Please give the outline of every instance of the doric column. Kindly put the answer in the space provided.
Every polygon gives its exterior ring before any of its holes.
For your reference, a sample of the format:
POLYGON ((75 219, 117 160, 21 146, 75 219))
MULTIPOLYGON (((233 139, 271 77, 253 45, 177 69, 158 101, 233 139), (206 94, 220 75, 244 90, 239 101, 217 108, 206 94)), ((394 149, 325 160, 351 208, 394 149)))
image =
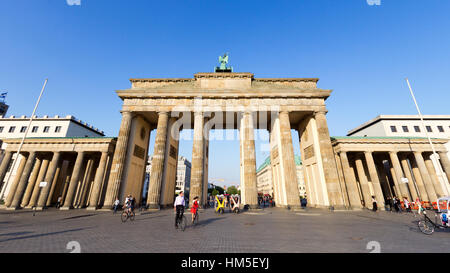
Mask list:
POLYGON ((30 176, 30 178, 27 186, 25 192, 23 199, 22 197, 22 201, 21 205, 22 207, 26 207, 27 206, 29 202, 38 176, 41 165, 42 160, 40 158, 36 158, 33 170, 30 176))
POLYGON ((91 210, 95 210, 97 207, 101 192, 101 188, 105 171, 108 156, 108 152, 103 152, 95 175, 94 184, 92 190, 91 196, 89 201, 89 205, 88 209, 91 210))
POLYGON ((427 155, 425 159, 425 164, 427 168, 429 174, 431 178, 431 180, 438 198, 441 197, 445 196, 445 194, 443 190, 440 182, 437 176, 436 171, 431 158, 430 155, 432 154, 428 155, 427 155))
POLYGON ((82 186, 80 189, 80 193, 78 203, 76 207, 81 208, 85 207, 87 199, 87 196, 90 188, 90 184, 93 178, 95 167, 94 169, 95 160, 92 158, 88 160, 88 162, 84 178, 82 181, 82 186))
POLYGON ((429 201, 429 199, 426 188, 423 181, 420 171, 417 164, 415 160, 413 160, 409 162, 411 162, 411 165, 415 181, 417 185, 419 198, 423 201, 429 201))
POLYGON ((61 153, 59 152, 55 152, 50 163, 49 168, 46 175, 45 180, 47 183, 47 185, 41 189, 41 192, 39 196, 37 207, 37 209, 41 209, 45 208, 48 196, 49 196, 50 190, 51 189, 57 167, 58 167, 61 155, 61 153))
MULTIPOLYGON (((279 115, 280 123, 280 141, 281 145, 282 157, 280 160, 284 161, 283 164, 285 181, 285 185, 286 197, 287 205, 293 208, 300 208, 300 203, 298 185, 298 179, 297 174, 294 154, 289 115, 288 111, 281 111, 279 115)), ((255 190, 256 188, 256 161, 255 163, 255 190)), ((252 144, 254 154, 254 140, 252 140, 253 146, 252 144)), ((251 128, 253 134, 253 125, 251 128)), ((257 190, 255 196, 257 198, 257 190)))
MULTIPOLYGON (((241 160, 243 167, 243 183, 245 197, 245 201, 246 205, 248 205, 250 209, 258 209, 258 194, 257 190, 256 169, 256 159, 255 146, 254 135, 253 118, 251 112, 245 111, 241 116, 240 135, 240 139, 242 150, 241 156, 242 156, 241 160)), ((286 186, 289 187, 288 185, 290 181, 291 176, 290 173, 290 169, 285 170, 285 175, 288 175, 290 177, 286 177, 286 186)), ((294 163, 294 160, 292 156, 292 163, 294 163)), ((282 131, 283 136, 281 141, 286 141, 282 139, 284 135, 282 131)), ((290 203, 288 198, 288 204, 290 203)), ((281 113, 280 116, 281 119, 281 113)), ((292 141, 291 144, 292 147, 292 141)))
POLYGON ((426 166, 421 152, 415 150, 414 155, 415 159, 424 183, 429 200, 427 201, 431 202, 435 202, 437 200, 437 196, 436 193, 434 189, 433 183, 429 174, 426 166))
MULTIPOLYGON (((13 182, 10 187, 7 198, 5 203, 6 207, 10 207, 14 197, 17 188, 23 172, 26 162, 27 161, 25 155, 21 158, 18 154, 15 160, 19 160, 20 157, 20 163, 15 174, 15 176, 13 182)), ((13 169, 11 169, 10 172, 10 176, 12 175, 13 169)), ((7 186, 6 184, 5 187, 7 186)))
POLYGON ((400 192, 402 196, 397 196, 398 198, 407 197, 408 197, 411 202, 411 198, 412 199, 410 195, 407 187, 405 183, 402 182, 403 174, 400 163, 398 157, 397 152, 391 151, 389 153, 392 164, 392 166, 394 170, 395 175, 398 186, 396 185, 400 190, 400 192))
POLYGON ((151 173, 150 177, 148 195, 147 200, 147 204, 150 209, 159 209, 161 194, 161 189, 164 170, 165 156, 167 141, 169 114, 168 112, 159 112, 158 117, 157 130, 155 138, 154 153, 152 160, 151 173))
POLYGON ((12 156, 13 152, 11 151, 6 151, 0 166, 0 185, 2 185, 4 179, 7 171, 7 169, 10 163, 12 156))
POLYGON ((374 161, 372 152, 368 151, 366 151, 365 153, 364 151, 366 161, 368 168, 370 179, 372 183, 375 195, 375 198, 377 202, 379 207, 384 209, 385 208, 384 203, 385 199, 384 198, 383 193, 378 175, 374 161))
POLYGON ((26 164, 22 173, 18 186, 14 195, 14 197, 10 207, 16 209, 20 208, 20 204, 25 191, 28 180, 29 177, 36 157, 36 153, 33 151, 31 152, 30 152, 26 161, 26 164))
POLYGON ((343 199, 344 199, 344 206, 347 208, 351 207, 350 206, 350 202, 348 198, 348 195, 347 190, 345 185, 345 181, 342 164, 341 161, 339 154, 335 153, 335 159, 336 161, 338 174, 340 183, 339 182, 341 190, 343 199))
POLYGON ((350 167, 350 166, 346 152, 340 152, 340 157, 342 165, 344 175, 345 179, 345 182, 348 194, 350 205, 353 209, 359 209, 363 208, 360 198, 358 187, 356 183, 356 179, 353 171, 350 167))
POLYGON ((361 157, 358 156, 355 160, 355 163, 361 187, 362 194, 364 199, 365 207, 367 208, 371 208, 372 204, 371 200, 371 196, 370 189, 368 183, 367 176, 366 176, 363 164, 361 157))
POLYGON ((332 206, 343 207, 344 204, 341 192, 339 186, 339 181, 337 169, 334 160, 334 154, 329 133, 329 131, 326 119, 326 111, 317 111, 314 116, 316 122, 319 139, 320 150, 322 161, 323 169, 325 176, 326 184, 329 198, 332 206))
MULTIPOLYGON (((193 143, 191 171, 190 196, 189 204, 192 205, 193 201, 193 198, 197 196, 202 199, 203 193, 203 186, 204 164, 203 160, 204 154, 204 142, 205 138, 204 133, 204 117, 202 112, 194 112, 194 134, 193 143)), ((204 200, 198 200, 201 205, 204 200)))
POLYGON ((440 158, 441 164, 447 177, 449 182, 450 182, 450 161, 447 152, 438 152, 440 158))
POLYGON ((82 171, 83 162, 85 155, 84 151, 79 151, 81 152, 78 152, 76 160, 71 177, 71 178, 66 196, 63 207, 61 207, 61 210, 68 210, 73 207, 73 202, 75 195, 75 190, 76 190, 80 175, 82 171))
POLYGON ((122 114, 122 120, 118 138, 115 150, 109 179, 108 184, 107 191, 104 204, 104 207, 112 208, 115 200, 118 196, 121 182, 122 182, 124 166, 125 164, 128 146, 132 121, 133 116, 131 112, 123 111, 122 114))
POLYGON ((412 200, 409 201, 415 201, 418 196, 417 191, 415 187, 413 179, 412 180, 411 170, 408 163, 407 158, 404 156, 402 156, 400 161, 405 175, 408 180, 408 184, 409 190, 411 194, 412 200))
POLYGON ((50 161, 47 159, 43 159, 41 165, 37 179, 34 186, 30 200, 26 208, 30 208, 35 207, 39 196, 40 190, 40 182, 43 182, 44 180, 45 175, 47 171, 48 167, 50 161))

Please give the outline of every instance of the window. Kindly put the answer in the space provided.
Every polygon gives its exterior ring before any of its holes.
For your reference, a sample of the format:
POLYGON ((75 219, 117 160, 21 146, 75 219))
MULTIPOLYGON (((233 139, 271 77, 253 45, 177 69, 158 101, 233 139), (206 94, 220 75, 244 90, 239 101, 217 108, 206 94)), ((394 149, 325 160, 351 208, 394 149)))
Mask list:
POLYGON ((56 126, 55 131, 55 133, 59 133, 61 130, 61 126, 56 126))
POLYGON ((403 132, 409 132, 408 126, 402 126, 403 132))
POLYGON ((444 130, 443 126, 437 126, 437 127, 439 131, 439 132, 443 133, 444 131, 444 130))
POLYGON ((25 133, 27 129, 27 126, 22 126, 20 131, 21 133, 25 133))
POLYGON ((428 132, 432 132, 432 130, 431 126, 426 126, 427 133, 428 132))
POLYGON ((390 126, 391 130, 393 133, 397 132, 396 126, 390 126))
POLYGON ((13 133, 15 130, 15 126, 11 126, 9 129, 9 133, 13 133))
POLYGON ((415 133, 416 132, 420 132, 420 127, 418 126, 414 126, 415 133))
POLYGON ((48 133, 50 128, 50 126, 45 126, 43 131, 44 133, 48 133))
POLYGON ((0 133, 2 133, 4 128, 2 125, 0 128, 0 133))
POLYGON ((38 131, 38 126, 33 126, 32 129, 32 133, 37 133, 38 131))

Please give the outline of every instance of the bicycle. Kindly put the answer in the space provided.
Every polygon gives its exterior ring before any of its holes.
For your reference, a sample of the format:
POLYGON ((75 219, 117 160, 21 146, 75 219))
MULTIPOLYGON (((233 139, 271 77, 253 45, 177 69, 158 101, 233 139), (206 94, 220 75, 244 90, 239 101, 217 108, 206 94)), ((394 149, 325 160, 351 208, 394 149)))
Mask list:
POLYGON ((129 211, 128 209, 126 210, 121 214, 121 218, 122 222, 126 222, 129 218, 131 220, 129 221, 134 221, 135 217, 135 215, 134 211, 129 211))
POLYGON ((187 221, 185 216, 184 214, 179 218, 178 218, 176 222, 177 226, 176 228, 180 228, 182 232, 183 230, 184 232, 186 225, 187 221))

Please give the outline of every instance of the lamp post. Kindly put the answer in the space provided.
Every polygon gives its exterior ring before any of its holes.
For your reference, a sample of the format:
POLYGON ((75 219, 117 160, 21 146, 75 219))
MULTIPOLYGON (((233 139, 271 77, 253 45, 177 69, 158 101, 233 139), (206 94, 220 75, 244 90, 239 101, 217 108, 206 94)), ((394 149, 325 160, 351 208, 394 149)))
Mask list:
MULTIPOLYGON (((30 120, 25 132, 25 133, 19 146, 18 150, 16 154, 16 157, 13 162, 12 166, 10 170, 10 173, 4 186, 6 190, 7 185, 8 186, 11 175, 15 167, 17 161, 20 155, 21 150, 28 133, 30 127, 34 117, 36 111, 42 96, 45 88, 48 81, 48 79, 46 79, 42 88, 40 94, 36 103, 34 109, 30 118, 30 120)), ((3 193, 0 199, 3 199, 5 191, 3 191, 3 193)), ((21 174, 17 174, 15 175, 19 175, 21 174)))
POLYGON ((438 176, 440 177, 439 182, 443 188, 444 191, 446 195, 449 195, 449 185, 444 185, 445 181, 443 171, 441 166, 438 161, 438 154, 437 154, 434 146, 426 128, 423 117, 418 105, 412 89, 410 84, 408 78, 406 78, 406 81, 410 91, 412 97, 419 115, 424 132, 425 132, 432 150, 433 155, 431 158, 432 161, 434 166, 438 171, 438 176))

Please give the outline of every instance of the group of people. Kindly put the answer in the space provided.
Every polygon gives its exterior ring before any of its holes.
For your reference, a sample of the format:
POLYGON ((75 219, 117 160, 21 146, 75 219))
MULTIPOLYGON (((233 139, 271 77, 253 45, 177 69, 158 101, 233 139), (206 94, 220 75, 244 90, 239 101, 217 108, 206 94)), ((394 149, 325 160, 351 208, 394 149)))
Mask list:
MULTIPOLYGON (((178 224, 183 216, 185 207, 186 207, 186 203, 183 190, 181 191, 175 199, 174 206, 174 211, 176 212, 175 221, 175 228, 178 228, 178 224)), ((190 211, 191 213, 191 219, 192 223, 193 223, 199 207, 198 196, 194 197, 192 206, 190 211)))
POLYGON ((267 207, 265 206, 273 207, 275 206, 275 202, 272 196, 268 195, 263 195, 265 196, 258 196, 258 205, 260 206, 267 207))

